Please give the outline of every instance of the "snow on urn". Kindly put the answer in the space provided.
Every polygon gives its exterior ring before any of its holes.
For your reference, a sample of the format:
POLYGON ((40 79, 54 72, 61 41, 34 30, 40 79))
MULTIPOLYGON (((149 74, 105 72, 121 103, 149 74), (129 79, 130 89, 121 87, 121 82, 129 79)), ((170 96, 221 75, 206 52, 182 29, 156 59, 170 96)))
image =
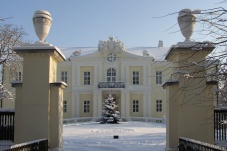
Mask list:
POLYGON ((190 38, 194 30, 196 19, 196 17, 194 13, 191 9, 184 9, 180 11, 178 17, 178 22, 182 35, 186 38, 185 41, 190 41, 190 38))
POLYGON ((36 11, 33 17, 33 23, 35 30, 36 34, 39 38, 40 43, 41 42, 44 42, 44 40, 47 36, 49 32, 50 28, 52 24, 52 20, 51 16, 49 12, 44 10, 39 10, 37 11, 36 11))

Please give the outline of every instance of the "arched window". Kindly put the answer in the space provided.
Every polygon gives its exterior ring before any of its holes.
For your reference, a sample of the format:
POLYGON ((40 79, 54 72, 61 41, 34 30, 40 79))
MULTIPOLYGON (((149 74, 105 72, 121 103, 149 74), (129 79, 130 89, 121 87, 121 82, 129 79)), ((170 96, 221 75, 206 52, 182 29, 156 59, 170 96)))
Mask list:
POLYGON ((112 82, 116 81, 116 70, 113 68, 109 68, 107 71, 107 82, 112 82))

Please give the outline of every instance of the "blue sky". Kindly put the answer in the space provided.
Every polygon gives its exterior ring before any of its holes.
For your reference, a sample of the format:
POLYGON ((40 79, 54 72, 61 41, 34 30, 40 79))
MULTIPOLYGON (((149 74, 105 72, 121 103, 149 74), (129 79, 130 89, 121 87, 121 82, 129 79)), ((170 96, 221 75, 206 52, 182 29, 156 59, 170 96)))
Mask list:
MULTIPOLYGON (((153 18, 177 12, 184 8, 197 9, 205 9, 217 7, 226 7, 227 3, 216 4, 223 0, 139 0, 60 0, 6 0, 2 0, 0 8, 0 18, 14 17, 0 23, 10 23, 18 26, 22 26, 28 34, 27 39, 33 42, 38 40, 33 28, 32 17, 36 10, 46 10, 50 12, 53 19, 53 23, 49 34, 46 40, 53 45, 61 47, 84 47, 89 46, 93 47, 98 45, 98 40, 107 40, 109 36, 116 36, 119 40, 123 41, 126 46, 131 47, 152 46, 156 47, 159 40, 163 40, 164 46, 168 47, 180 41, 184 41, 184 38, 180 32, 170 33, 180 30, 177 24, 177 14, 160 18, 153 18), (165 31, 173 25, 176 25, 171 30, 165 31)), ((208 39, 200 39, 201 36, 194 33, 192 39, 203 41, 208 39)))

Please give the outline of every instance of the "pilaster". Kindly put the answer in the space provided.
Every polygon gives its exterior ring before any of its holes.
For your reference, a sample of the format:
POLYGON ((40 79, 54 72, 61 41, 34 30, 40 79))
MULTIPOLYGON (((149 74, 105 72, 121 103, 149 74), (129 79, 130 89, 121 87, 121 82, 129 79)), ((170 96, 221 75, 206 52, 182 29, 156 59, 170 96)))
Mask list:
POLYGON ((129 118, 130 116, 130 91, 125 91, 125 98, 126 104, 125 102, 126 106, 126 118, 129 118))
MULTIPOLYGON (((77 74, 76 77, 76 86, 80 86, 81 82, 80 84, 80 74, 77 74)), ((76 68, 76 73, 80 73, 80 65, 77 65, 76 68)))
POLYGON ((99 63, 98 70, 99 71, 98 74, 98 82, 102 82, 103 81, 102 78, 102 67, 103 67, 102 63, 99 63))
POLYGON ((93 117, 97 117, 98 115, 98 110, 97 112, 98 108, 98 103, 97 98, 98 92, 94 90, 93 91, 93 117))
POLYGON ((98 111, 97 111, 98 113, 98 117, 101 117, 102 111, 102 91, 101 90, 97 92, 99 93, 97 94, 98 96, 98 111))
POLYGON ((143 92, 143 117, 147 117, 147 96, 145 92, 143 92))
POLYGON ((122 89, 121 92, 121 117, 124 118, 126 117, 125 110, 126 110, 125 105, 125 93, 122 89))
POLYGON ((76 116, 76 99, 75 101, 76 97, 75 99, 76 95, 76 93, 74 92, 72 92, 72 104, 71 108, 72 112, 71 118, 75 118, 76 116))
POLYGON ((71 76, 72 82, 72 86, 73 88, 76 84, 76 76, 77 78, 76 73, 76 66, 72 64, 72 78, 71 76))
POLYGON ((147 104, 148 108, 148 117, 152 117, 151 112, 152 114, 152 103, 150 102, 152 102, 151 98, 151 94, 150 92, 147 96, 147 100, 148 104, 147 102, 148 106, 147 104))
POLYGON ((145 65, 143 65, 143 85, 147 85, 147 66, 145 65))
POLYGON ((94 77, 93 75, 94 79, 94 88, 97 88, 98 82, 98 68, 96 64, 94 67, 94 77))
POLYGON ((125 75, 126 79, 126 83, 128 83, 129 85, 130 81, 128 80, 130 80, 129 76, 130 76, 129 70, 129 66, 127 65, 126 64, 125 75))
POLYGON ((76 118, 79 118, 80 116, 80 93, 79 92, 75 92, 76 98, 76 105, 75 103, 76 107, 76 112, 75 110, 76 114, 76 118))
POLYGON ((124 67, 125 67, 123 63, 123 60, 121 63, 121 80, 120 81, 124 82, 125 81, 124 76, 125 72, 124 67))

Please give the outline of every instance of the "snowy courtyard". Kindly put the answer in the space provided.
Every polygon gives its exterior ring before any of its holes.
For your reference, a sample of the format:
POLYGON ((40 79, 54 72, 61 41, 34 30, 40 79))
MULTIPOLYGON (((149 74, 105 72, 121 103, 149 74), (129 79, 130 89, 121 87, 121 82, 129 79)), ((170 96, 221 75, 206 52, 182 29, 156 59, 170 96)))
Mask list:
POLYGON ((65 125, 63 129, 64 149, 66 151, 141 151, 139 150, 148 151, 164 151, 166 142, 166 128, 164 124, 151 123, 141 122, 120 122, 120 124, 101 124, 93 122, 91 123, 79 123, 72 125, 65 125), (116 135, 120 137, 117 139, 112 138, 116 135))

